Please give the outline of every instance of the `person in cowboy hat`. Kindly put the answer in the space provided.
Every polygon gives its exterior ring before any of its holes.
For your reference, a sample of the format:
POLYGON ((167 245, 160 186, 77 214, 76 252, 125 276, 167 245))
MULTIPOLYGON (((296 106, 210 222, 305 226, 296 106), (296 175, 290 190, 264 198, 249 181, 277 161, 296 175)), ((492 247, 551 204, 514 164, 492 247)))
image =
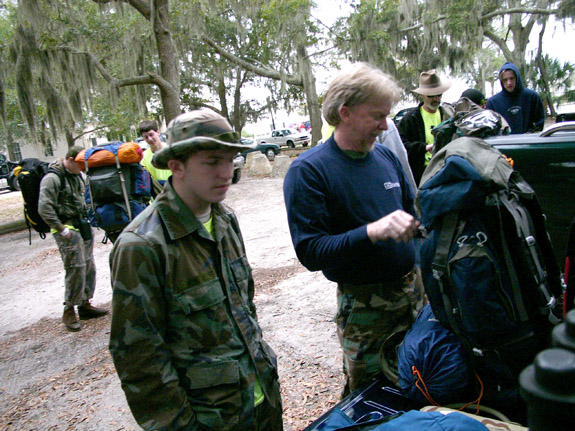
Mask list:
POLYGON ((110 350, 130 408, 137 422, 146 430, 282 430, 282 412, 276 355, 263 339, 253 300, 254 284, 237 218, 229 208, 221 203, 232 183, 234 156, 244 148, 253 148, 254 144, 243 144, 226 119, 211 110, 197 110, 177 116, 167 127, 167 145, 153 154, 152 162, 157 169, 168 169, 173 173, 152 204, 126 227, 115 244, 110 256, 113 293, 110 350))
POLYGON ((420 96, 421 101, 418 106, 410 111, 403 117, 398 126, 400 136, 407 150, 409 163, 416 183, 418 186, 424 170, 431 157, 434 140, 431 129, 447 119, 453 116, 453 108, 449 105, 441 105, 442 94, 452 86, 450 82, 441 80, 435 69, 420 73, 419 87, 412 91, 420 96))

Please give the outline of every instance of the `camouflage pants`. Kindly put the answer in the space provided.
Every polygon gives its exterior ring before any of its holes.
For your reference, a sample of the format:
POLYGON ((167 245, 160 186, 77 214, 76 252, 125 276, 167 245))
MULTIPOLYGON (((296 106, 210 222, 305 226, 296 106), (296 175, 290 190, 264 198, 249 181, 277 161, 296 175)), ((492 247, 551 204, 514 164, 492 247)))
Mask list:
POLYGON ((67 239, 58 233, 53 235, 59 249, 60 254, 64 264, 65 272, 65 305, 81 305, 82 301, 91 299, 94 295, 96 279, 96 271, 93 256, 93 239, 84 241, 78 231, 70 229, 71 237, 67 239))
POLYGON ((338 283, 337 292, 338 311, 336 316, 337 330, 338 337, 343 350, 344 364, 344 371, 346 375, 346 388, 344 395, 353 390, 381 371, 379 352, 382 345, 388 337, 397 332, 409 329, 420 311, 427 302, 422 284, 420 269, 416 266, 412 271, 396 282, 356 285, 338 283))
POLYGON ((255 407, 255 416, 254 421, 256 425, 255 431, 283 431, 282 412, 282 406, 273 407, 265 397, 264 400, 259 406, 255 407))

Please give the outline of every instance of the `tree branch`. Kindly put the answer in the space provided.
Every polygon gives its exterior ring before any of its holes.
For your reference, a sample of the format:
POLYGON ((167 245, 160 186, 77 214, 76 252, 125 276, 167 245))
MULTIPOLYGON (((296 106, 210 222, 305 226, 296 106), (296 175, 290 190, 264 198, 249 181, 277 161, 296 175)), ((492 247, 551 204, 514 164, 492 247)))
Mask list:
POLYGON ((158 75, 149 71, 147 75, 136 76, 120 79, 115 80, 115 84, 118 88, 123 87, 135 85, 139 85, 154 84, 160 87, 167 87, 172 85, 166 80, 159 75, 158 75))
POLYGON ((503 9, 494 11, 481 16, 480 21, 488 20, 496 16, 522 13, 533 15, 555 15, 559 13, 559 9, 551 9, 529 8, 512 8, 508 9, 503 9))
MULTIPOLYGON (((524 13, 534 15, 555 15, 561 12, 557 9, 526 8, 511 8, 509 9, 502 9, 493 11, 481 16, 479 21, 487 21, 496 16, 524 13)), ((423 23, 419 23, 412 26, 398 30, 403 33, 419 29, 423 27, 423 23)), ((447 19, 447 15, 440 15, 432 22, 435 23, 447 19)))
MULTIPOLYGON (((169 82, 159 75, 150 71, 145 75, 136 76, 120 79, 118 79, 111 75, 108 71, 95 55, 87 51, 81 51, 65 46, 61 46, 57 48, 75 55, 85 55, 90 59, 90 63, 99 71, 103 78, 107 81, 114 87, 118 88, 135 85, 141 85, 154 84, 160 87, 168 87, 172 85, 169 82)), ((102 2, 107 0, 98 0, 102 2)))
POLYGON ((233 54, 226 51, 214 41, 202 34, 201 40, 211 47, 223 57, 235 64, 257 75, 268 78, 285 82, 292 85, 303 87, 303 80, 301 75, 284 75, 274 70, 264 67, 258 67, 249 62, 242 59, 233 54))
POLYGON ((483 33, 487 38, 491 40, 501 49, 503 53, 505 58, 509 60, 513 57, 504 39, 500 38, 497 34, 490 29, 484 29, 483 33))
POLYGON ((110 128, 107 126, 102 126, 84 132, 74 137, 73 138, 74 141, 83 136, 90 133, 100 130, 110 128))
POLYGON ((221 115, 223 115, 222 114, 221 110, 212 105, 202 102, 200 102, 195 104, 195 106, 199 108, 206 108, 211 110, 221 115))
MULTIPOLYGON (((422 27, 423 27, 423 23, 419 23, 421 24, 416 24, 410 27, 405 28, 403 29, 399 29, 399 32, 404 33, 414 30, 416 30, 422 27)), ((447 19, 447 16, 445 15, 439 15, 433 22, 434 24, 440 21, 447 19)))
POLYGON ((307 55, 307 58, 310 58, 319 55, 321 55, 331 50, 337 49, 336 48, 336 46, 332 46, 324 49, 307 55))
POLYGON ((147 0, 91 0, 94 2, 100 4, 116 3, 117 2, 126 3, 130 5, 135 9, 143 16, 148 20, 151 20, 151 15, 150 2, 147 0))

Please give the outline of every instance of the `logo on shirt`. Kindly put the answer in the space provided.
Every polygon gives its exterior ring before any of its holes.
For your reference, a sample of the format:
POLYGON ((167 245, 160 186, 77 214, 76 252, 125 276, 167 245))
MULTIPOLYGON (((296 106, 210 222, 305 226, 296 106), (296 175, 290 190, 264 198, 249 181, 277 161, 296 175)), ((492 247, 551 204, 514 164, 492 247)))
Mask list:
POLYGON ((519 106, 513 106, 509 108, 508 111, 509 112, 513 115, 517 115, 521 111, 521 107, 519 106))
POLYGON ((385 182, 384 185, 385 189, 388 190, 392 189, 393 188, 399 188, 400 186, 400 184, 396 182, 385 182))

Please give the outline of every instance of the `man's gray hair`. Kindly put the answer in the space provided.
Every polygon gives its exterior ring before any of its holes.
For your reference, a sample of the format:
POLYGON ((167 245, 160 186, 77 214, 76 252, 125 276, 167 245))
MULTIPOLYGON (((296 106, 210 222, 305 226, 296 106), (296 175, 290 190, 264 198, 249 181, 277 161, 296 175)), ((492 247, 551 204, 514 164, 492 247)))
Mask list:
POLYGON ((394 78, 375 67, 366 63, 355 63, 348 69, 339 74, 331 83, 325 95, 324 99, 322 112, 325 119, 330 125, 337 126, 341 120, 339 113, 340 107, 345 106, 352 108, 358 105, 365 103, 374 98, 382 98, 387 100, 393 105, 397 103, 401 96, 401 90, 394 78))

